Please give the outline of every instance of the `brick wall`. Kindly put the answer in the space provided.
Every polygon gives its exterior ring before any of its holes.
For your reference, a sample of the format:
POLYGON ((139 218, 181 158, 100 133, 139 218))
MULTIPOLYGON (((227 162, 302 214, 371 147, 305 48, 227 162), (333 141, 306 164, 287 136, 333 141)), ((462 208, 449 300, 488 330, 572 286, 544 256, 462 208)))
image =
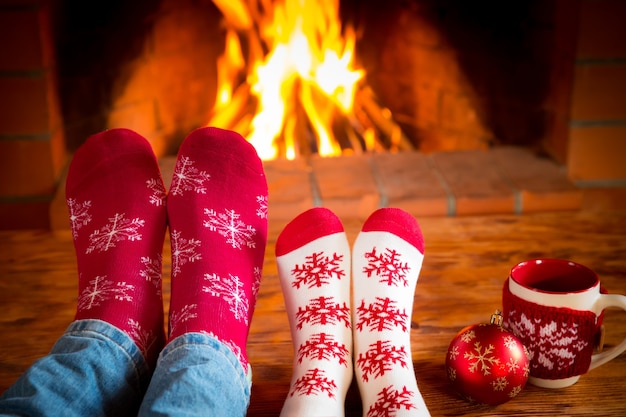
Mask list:
POLYGON ((432 8, 419 9, 391 7, 383 13, 374 5, 367 13, 370 18, 364 23, 365 33, 357 47, 368 75, 367 79, 379 96, 381 102, 391 109, 395 120, 399 122, 420 149, 425 152, 444 150, 487 149, 495 140, 495 133, 489 128, 480 111, 479 97, 460 65, 456 48, 430 16, 432 8), (386 36, 381 37, 377 30, 382 27, 386 36))
POLYGON ((48 210, 55 193, 66 159, 66 153, 55 74, 52 32, 49 7, 45 2, 33 1, 3 0, 0 4, 0 179, 0 229, 27 227, 46 228, 49 224, 48 210))
POLYGON ((521 2, 462 2, 451 0, 418 0, 393 3, 381 8, 379 2, 356 2, 365 10, 363 42, 356 44, 368 71, 368 78, 394 115, 419 142, 419 149, 428 152, 444 150, 483 149, 498 145, 518 145, 540 148, 546 139, 557 134, 565 137, 569 102, 560 99, 571 90, 572 53, 565 51, 575 44, 577 0, 532 0, 521 2))
POLYGON ((626 0, 580 0, 579 33, 573 87, 571 98, 571 113, 569 127, 569 143, 567 157, 567 168, 569 176, 580 186, 626 187, 626 164, 623 159, 626 154, 626 41, 626 0))
MULTIPOLYGON (((485 149, 495 144, 534 145, 543 138, 545 121, 557 119, 553 115, 568 103, 544 105, 543 96, 549 93, 553 19, 561 13, 549 2, 538 0, 521 3, 511 10, 504 4, 482 3, 477 5, 441 0, 418 0, 391 3, 383 7, 380 3, 342 0, 341 4, 362 35, 357 42, 357 54, 368 75, 367 80, 384 106, 391 109, 394 117, 420 150, 427 152, 444 150, 485 149)), ((117 78, 99 82, 106 87, 109 102, 100 108, 105 127, 129 126, 150 139, 158 154, 175 153, 180 141, 191 128, 207 122, 215 94, 216 60, 224 45, 224 32, 219 13, 210 0, 162 0, 158 8, 135 14, 136 26, 146 27, 144 32, 131 33, 125 25, 116 22, 114 33, 126 32, 136 46, 128 60, 117 59, 113 53, 102 54, 108 68, 117 78)), ((127 39, 112 39, 105 51, 123 50, 127 39)), ((69 143, 79 142, 85 134, 74 135, 75 129, 67 130, 69 143)), ((99 22, 99 33, 110 31, 111 23, 99 22)), ((68 121, 72 126, 88 124, 77 119, 68 121)), ((94 34, 75 32, 71 36, 83 38, 94 34)), ((83 108, 80 98, 71 107, 83 108)), ((119 15, 130 13, 121 8, 119 15)), ((70 79, 68 85, 80 85, 70 79)), ((86 65, 78 60, 75 65, 86 65)))
POLYGON ((215 97, 216 62, 223 46, 223 32, 219 22, 220 16, 215 7, 210 1, 176 0, 162 0, 159 9, 155 12, 153 21, 145 36, 142 50, 132 59, 120 65, 120 77, 113 87, 110 111, 106 116, 106 128, 126 127, 137 131, 147 138, 158 156, 176 153, 181 141, 189 131, 206 123, 215 97))
MULTIPOLYGON (((540 63, 556 63, 547 77, 538 77, 552 86, 544 98, 545 85, 534 91, 526 86, 512 86, 509 79, 495 81, 496 71, 507 72, 507 57, 486 63, 487 72, 481 75, 478 64, 492 54, 478 43, 466 45, 465 30, 451 29, 464 20, 464 9, 454 9, 454 2, 422 0, 423 7, 405 9, 395 16, 372 12, 374 19, 387 22, 392 35, 381 47, 385 54, 368 57, 376 61, 376 76, 369 80, 395 106, 393 113, 400 123, 418 132, 424 151, 481 150, 499 142, 518 144, 525 136, 546 141, 553 157, 565 165, 568 176, 581 188, 626 190, 626 165, 620 160, 626 152, 626 43, 626 0, 554 0, 552 9, 537 1, 533 19, 524 20, 532 46, 547 40, 551 47, 536 53, 540 63), (543 134, 534 130, 534 121, 553 121, 543 134), (484 117, 492 111, 502 121, 512 121, 506 128, 484 117), (501 93, 486 97, 484 89, 491 84, 501 93), (550 50, 555 56, 544 56, 550 50)), ((91 51, 92 35, 110 39, 103 26, 85 25, 86 34, 73 33, 74 39, 62 39, 67 51, 75 51, 58 84, 56 77, 51 11, 57 0, 0 0, 0 193, 0 228, 47 227, 49 222, 47 212, 72 149, 77 143, 70 139, 75 136, 83 140, 96 127, 130 126, 151 139, 158 154, 175 151, 178 143, 193 126, 201 124, 212 103, 215 58, 219 55, 223 32, 214 13, 200 13, 212 5, 210 0, 196 1, 164 0, 159 9, 152 9, 156 3, 142 0, 136 14, 130 14, 111 41, 101 42, 97 52, 91 51), (105 61, 88 63, 102 72, 100 79, 86 68, 79 68, 88 56, 105 61), (74 107, 64 108, 62 121, 58 98, 75 97, 74 107), (102 99, 90 114, 80 114, 81 102, 87 104, 102 99), (131 42, 125 29, 141 26, 143 34, 131 42), (123 44, 129 44, 118 59, 123 44), (103 120, 102 126, 92 120, 103 120)), ((533 58, 523 55, 514 59, 523 71, 516 79, 523 79, 527 71, 537 71, 533 58)), ((451 211, 461 213, 462 205, 451 211)))

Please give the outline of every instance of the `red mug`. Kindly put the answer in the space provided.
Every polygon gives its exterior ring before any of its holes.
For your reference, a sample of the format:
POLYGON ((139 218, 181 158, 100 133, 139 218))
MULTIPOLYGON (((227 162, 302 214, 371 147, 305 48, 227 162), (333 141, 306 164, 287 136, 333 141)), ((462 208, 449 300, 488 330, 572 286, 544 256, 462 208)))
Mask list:
POLYGON ((512 268, 503 288, 503 308, 504 326, 518 336, 527 349, 530 356, 530 367, 529 384, 547 388, 561 388, 569 386, 577 382, 581 375, 613 359, 626 350, 626 338, 618 345, 600 353, 593 353, 598 339, 604 310, 609 307, 617 307, 626 311, 626 295, 607 294, 602 290, 597 274, 587 267, 570 261, 558 259, 536 259, 522 262, 512 268))

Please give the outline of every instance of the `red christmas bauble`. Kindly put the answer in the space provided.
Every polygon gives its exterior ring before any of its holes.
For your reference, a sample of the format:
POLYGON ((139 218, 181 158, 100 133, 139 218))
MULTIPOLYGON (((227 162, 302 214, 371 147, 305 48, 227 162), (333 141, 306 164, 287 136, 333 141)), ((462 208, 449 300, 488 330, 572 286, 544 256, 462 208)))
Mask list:
POLYGON ((508 401, 520 393, 526 384, 529 374, 529 361, 527 352, 521 341, 514 335, 496 324, 475 324, 462 329, 451 342, 448 349, 446 359, 446 369, 448 377, 456 391, 464 398, 470 401, 492 405, 500 404, 508 401))

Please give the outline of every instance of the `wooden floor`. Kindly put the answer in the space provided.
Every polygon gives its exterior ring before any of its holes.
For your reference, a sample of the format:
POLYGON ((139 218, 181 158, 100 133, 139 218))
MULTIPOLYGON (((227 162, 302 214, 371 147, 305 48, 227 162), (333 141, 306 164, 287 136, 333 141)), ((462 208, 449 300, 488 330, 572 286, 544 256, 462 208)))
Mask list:
MULTIPOLYGON (((474 405, 459 398, 451 391, 444 369, 445 354, 450 342, 459 329, 467 325, 487 321, 492 312, 501 305, 501 288, 511 266, 522 260, 539 257, 565 258, 585 264, 596 270, 609 292, 626 294, 626 212, 610 213, 569 212, 520 215, 495 215, 483 217, 436 217, 419 219, 426 239, 426 256, 415 294, 412 340, 413 358, 419 386, 432 416, 545 415, 590 416, 626 416, 626 353, 611 362, 583 376, 576 385, 562 390, 547 390, 528 385, 518 397, 497 407, 474 405)), ((0 233, 0 392, 4 391, 36 358, 45 355, 73 317, 76 297, 76 278, 74 254, 70 232, 17 231, 0 233)), ((253 368, 253 389, 248 416, 277 416, 288 391, 293 353, 287 318, 273 254, 275 239, 285 224, 270 221, 270 233, 263 279, 249 341, 249 354, 253 368)), ((610 309, 606 314, 607 346, 616 345, 626 334, 626 313, 610 309)), ((361 409, 358 391, 353 384, 346 403, 346 416, 361 416, 361 409)), ((346 220, 344 224, 351 243, 359 232, 361 220, 346 220)), ((166 309, 169 299, 169 247, 166 241, 165 267, 166 309)))

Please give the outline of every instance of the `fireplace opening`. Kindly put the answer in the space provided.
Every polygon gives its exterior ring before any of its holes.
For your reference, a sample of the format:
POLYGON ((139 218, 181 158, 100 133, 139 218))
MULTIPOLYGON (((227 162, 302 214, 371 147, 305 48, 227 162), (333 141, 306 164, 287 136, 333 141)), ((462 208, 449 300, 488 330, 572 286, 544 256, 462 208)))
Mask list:
MULTIPOLYGON (((317 124, 338 139, 339 153, 414 149, 422 151, 485 149, 500 145, 519 145, 538 149, 558 131, 560 90, 553 82, 567 57, 559 54, 556 2, 536 0, 509 5, 498 2, 467 3, 450 0, 406 0, 381 3, 352 0, 332 1, 245 1, 173 0, 125 2, 118 0, 89 4, 72 0, 57 0, 55 22, 60 95, 68 150, 75 150, 88 135, 108 127, 129 126, 150 139, 158 155, 173 155, 189 130, 209 123, 241 132, 247 138, 250 134, 249 122, 257 110, 259 98, 250 96, 249 70, 256 63, 244 62, 248 69, 227 73, 223 56, 235 39, 238 51, 230 61, 268 58, 272 43, 283 28, 267 23, 278 13, 289 14, 277 5, 318 5, 318 9, 295 11, 298 19, 316 17, 304 24, 319 31, 309 35, 321 46, 331 34, 343 42, 338 52, 346 52, 354 41, 349 70, 356 80, 354 86, 356 106, 348 113, 336 112, 324 119, 315 120, 303 103, 288 95, 284 98, 295 113, 305 113, 304 118, 283 122, 279 157, 289 157, 284 150, 285 137, 304 144, 294 154, 320 153, 319 131, 312 128, 317 124), (218 100, 225 73, 233 84, 232 94, 246 90, 246 99, 232 95, 220 110, 218 100)), ((320 100, 314 113, 324 113, 337 102, 320 100)), ((304 91, 301 79, 290 85, 290 92, 304 91)), ((321 90, 317 86, 308 93, 318 96, 321 90)))
MULTIPOLYGON (((297 81, 287 102, 306 117, 284 125, 300 148, 288 155, 282 131, 276 159, 265 163, 276 197, 304 208, 331 202, 342 208, 349 193, 362 205, 358 213, 389 203, 413 208, 418 215, 457 215, 618 206, 623 202, 625 167, 620 158, 624 153, 626 52, 623 41, 625 8, 622 0, 530 0, 513 4, 491 1, 477 3, 452 0, 395 0, 385 3, 354 0, 315 1, 336 13, 335 24, 317 27, 335 27, 346 45, 354 39, 349 69, 358 73, 353 110, 317 122, 293 97, 303 89, 297 81), (336 135, 342 158, 322 158, 315 124, 336 135), (298 193, 307 182, 312 193, 305 201, 298 193), (351 180, 339 188, 335 170, 351 180)), ((6 214, 0 228, 48 227, 48 213, 63 205, 64 172, 72 154, 89 135, 113 126, 133 129, 149 139, 161 163, 174 156, 188 132, 210 123, 250 136, 244 125, 256 115, 257 97, 236 104, 237 94, 223 96, 220 59, 236 37, 242 58, 250 58, 251 42, 245 29, 267 28, 257 15, 252 26, 232 22, 223 8, 241 5, 262 16, 291 0, 111 0, 86 3, 75 0, 34 0, 26 2, 9 2, 0 6, 0 28, 4 38, 0 63, 1 157, 0 209, 6 214), (221 114, 216 109, 217 96, 227 98, 221 114)), ((229 77, 236 89, 251 78, 248 70, 229 77)), ((261 56, 270 56, 272 28, 262 40, 261 56)), ((338 104, 328 101, 313 108, 323 114, 338 104)), ((334 32, 323 29, 316 42, 334 32)), ((316 98, 319 87, 309 87, 316 98)))

